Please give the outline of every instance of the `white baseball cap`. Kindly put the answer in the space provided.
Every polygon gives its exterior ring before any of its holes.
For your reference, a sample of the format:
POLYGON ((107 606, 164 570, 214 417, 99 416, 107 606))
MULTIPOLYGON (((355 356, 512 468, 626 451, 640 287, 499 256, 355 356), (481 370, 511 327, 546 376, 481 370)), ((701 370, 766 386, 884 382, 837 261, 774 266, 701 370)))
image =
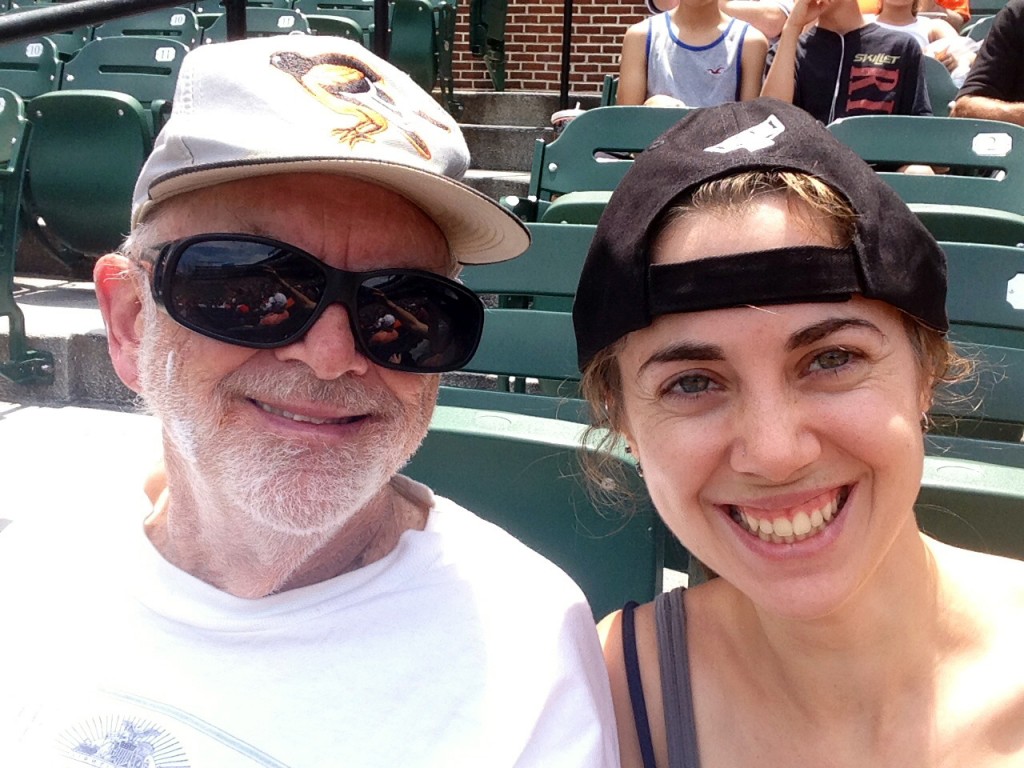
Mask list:
POLYGON ((352 40, 326 36, 288 35, 206 45, 189 53, 182 64, 173 101, 173 110, 140 174, 133 197, 132 226, 142 221, 156 204, 183 193, 239 179, 284 173, 307 172, 334 174, 366 180, 399 193, 420 207, 441 229, 458 261, 471 265, 515 258, 528 247, 531 237, 522 222, 490 198, 459 181, 469 166, 469 151, 455 120, 408 76, 352 40))

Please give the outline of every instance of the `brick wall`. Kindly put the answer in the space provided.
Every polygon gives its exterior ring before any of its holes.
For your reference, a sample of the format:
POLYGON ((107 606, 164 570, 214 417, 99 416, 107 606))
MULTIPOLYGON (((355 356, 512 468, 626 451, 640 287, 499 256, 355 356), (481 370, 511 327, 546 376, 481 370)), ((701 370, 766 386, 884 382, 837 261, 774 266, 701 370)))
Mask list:
MULTIPOLYGON (((563 15, 563 0, 509 0, 506 28, 506 90, 558 91, 560 86, 563 15)), ((574 0, 572 46, 570 74, 570 91, 574 93, 599 93, 605 75, 617 73, 621 40, 626 27, 642 19, 647 13, 645 3, 628 0, 574 0)), ((455 86, 459 89, 492 89, 492 85, 482 60, 474 57, 469 50, 468 33, 468 1, 459 2, 454 55, 455 86)))

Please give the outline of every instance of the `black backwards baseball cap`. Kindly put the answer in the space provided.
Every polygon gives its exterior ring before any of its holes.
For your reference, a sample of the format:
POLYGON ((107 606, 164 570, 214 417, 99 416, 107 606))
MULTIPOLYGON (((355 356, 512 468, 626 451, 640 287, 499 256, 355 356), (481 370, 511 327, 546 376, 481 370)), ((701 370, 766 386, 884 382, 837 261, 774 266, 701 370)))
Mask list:
POLYGON ((745 306, 849 300, 855 294, 886 302, 941 332, 947 331, 945 256, 935 240, 890 187, 871 168, 804 110, 774 99, 759 99, 694 110, 652 143, 637 159, 610 199, 601 218, 581 274, 573 311, 580 369, 601 350, 633 331, 649 326, 657 315, 745 306), (712 257, 681 263, 651 265, 651 226, 676 199, 705 182, 750 170, 800 171, 821 179, 845 198, 858 215, 852 244, 846 248, 801 247, 712 257))

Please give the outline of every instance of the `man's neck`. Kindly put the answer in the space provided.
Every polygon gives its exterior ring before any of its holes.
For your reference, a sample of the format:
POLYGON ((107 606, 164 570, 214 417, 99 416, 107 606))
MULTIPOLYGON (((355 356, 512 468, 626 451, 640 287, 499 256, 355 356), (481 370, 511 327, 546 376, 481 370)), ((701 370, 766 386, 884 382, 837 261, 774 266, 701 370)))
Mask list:
POLYGON ((392 551, 405 531, 425 527, 429 506, 399 491, 400 483, 386 483, 372 500, 333 532, 298 535, 256 528, 244 510, 234 508, 231 502, 208 492, 199 493, 186 482, 176 483, 173 469, 169 469, 168 487, 157 494, 153 514, 146 520, 146 532, 154 546, 166 560, 180 569, 228 593, 239 597, 256 598, 320 582, 363 567, 382 558, 392 551))

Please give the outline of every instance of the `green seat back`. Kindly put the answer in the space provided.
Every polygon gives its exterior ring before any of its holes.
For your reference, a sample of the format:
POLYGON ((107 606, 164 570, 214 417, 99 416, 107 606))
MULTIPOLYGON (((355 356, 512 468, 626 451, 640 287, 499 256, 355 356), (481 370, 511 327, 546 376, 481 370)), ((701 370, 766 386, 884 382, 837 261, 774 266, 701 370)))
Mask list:
POLYGON ((1024 559, 1024 468, 970 461, 940 456, 927 456, 925 462, 922 486, 915 508, 919 524, 923 531, 947 543, 983 552, 1024 559))
POLYGON ((932 56, 923 56, 922 59, 928 94, 933 115, 941 117, 948 117, 951 103, 956 97, 958 89, 954 82, 948 69, 940 62, 932 56))
POLYGON ((968 205, 920 203, 910 202, 908 206, 937 240, 996 245, 1013 246, 1024 241, 1024 218, 1020 214, 968 205))
POLYGON ((136 99, 126 94, 109 91, 61 91, 40 95, 28 103, 26 112, 33 125, 33 139, 29 159, 29 194, 34 214, 43 218, 49 233, 75 252, 87 254, 99 254, 117 248, 128 231, 133 187, 142 164, 152 148, 152 134, 149 114, 136 99))
MULTIPOLYGON (((300 12, 287 8, 257 7, 249 6, 246 10, 246 37, 250 38, 271 36, 285 34, 310 34, 309 23, 300 12)), ((227 40, 227 14, 221 14, 205 32, 204 43, 223 42, 227 40)))
POLYGON ((409 75, 422 88, 428 91, 432 90, 437 80, 438 68, 436 41, 436 21, 434 7, 429 0, 392 0, 392 13, 390 47, 388 57, 390 62, 409 75))
POLYGON ((147 107, 154 102, 172 100, 180 66, 189 48, 176 39, 138 36, 119 36, 95 40, 86 45, 73 60, 65 64, 61 90, 107 90, 128 94, 147 107))
POLYGON ((960 352, 978 361, 978 370, 971 380, 941 390, 931 411, 937 425, 928 437, 928 449, 933 455, 971 459, 1024 467, 1024 446, 1019 443, 1024 426, 1024 249, 980 244, 952 242, 942 244, 948 259, 949 284, 947 306, 951 327, 950 335, 960 352))
POLYGON ((614 106, 617 102, 617 91, 619 83, 619 76, 605 75, 602 86, 602 90, 600 102, 600 106, 614 106))
POLYGON ((613 456, 628 489, 636 494, 633 515, 592 501, 579 464, 580 425, 520 415, 438 406, 426 439, 403 472, 505 529, 564 569, 583 589, 597 618, 619 607, 628 600, 649 601, 661 588, 664 532, 629 462, 620 453, 613 456))
MULTIPOLYGON (((55 44, 61 61, 67 61, 74 57, 77 53, 92 37, 93 28, 89 26, 84 26, 57 32, 49 33, 45 35, 55 44)), ((58 5, 60 3, 40 2, 23 4, 12 4, 9 13, 17 13, 41 9, 50 6, 58 5)))
POLYGON ((108 37, 129 36, 167 37, 178 41, 190 49, 199 44, 201 37, 200 27, 196 14, 191 8, 173 7, 110 20, 98 26, 94 32, 94 41, 108 37))
POLYGON ((28 99, 43 93, 58 89, 62 66, 56 45, 50 38, 40 37, 3 44, 0 48, 0 87, 12 90, 24 99, 28 99))
POLYGON ((968 27, 961 31, 961 34, 974 41, 983 42, 994 21, 994 15, 990 16, 982 16, 971 23, 968 27))
POLYGON ((509 296, 539 296, 574 297, 580 273, 596 227, 538 223, 530 223, 531 244, 527 251, 517 258, 493 264, 465 266, 459 278, 477 293, 509 296))
MULTIPOLYGON (((576 191, 612 191, 632 164, 634 154, 643 150, 656 138, 685 115, 689 110, 681 108, 660 108, 636 106, 597 107, 586 111, 567 124, 558 138, 549 144, 540 139, 536 141, 528 197, 535 210, 525 209, 520 213, 529 220, 537 221, 553 199, 576 191)), ((563 220, 556 215, 544 220, 557 222, 563 220)))
POLYGON ((952 167, 955 172, 933 175, 887 174, 886 178, 906 202, 968 205, 1024 214, 1024 148, 1024 127, 996 121, 920 116, 877 115, 851 117, 838 120, 829 125, 830 131, 866 161, 873 164, 923 164, 952 167))
POLYGON ((292 8, 304 14, 310 14, 334 16, 341 16, 350 19, 360 26, 364 36, 364 45, 369 46, 372 41, 372 35, 375 28, 374 13, 374 4, 372 0, 294 0, 292 8))
POLYGON ((1001 122, 960 118, 879 115, 845 118, 830 124, 829 129, 868 163, 897 165, 911 163, 950 167, 951 172, 933 175, 917 175, 889 172, 881 174, 938 239, 983 242, 1013 245, 1024 240, 1024 127, 1001 122))
POLYGON ((353 40, 364 45, 366 39, 362 29, 358 23, 348 17, 319 14, 306 14, 305 17, 310 28, 311 34, 340 37, 353 40))
POLYGON ((499 307, 488 309, 480 348, 464 371, 495 375, 494 389, 469 388, 480 381, 446 376, 439 402, 452 405, 508 411, 584 423, 589 420, 588 407, 579 399, 575 341, 570 310, 580 271, 594 233, 594 227, 534 223, 529 225, 533 242, 527 252, 515 259, 500 263, 465 267, 461 275, 462 282, 479 293, 497 296, 499 307), (528 388, 521 383, 526 377, 542 380, 528 388), (505 379, 510 376, 518 377, 514 384, 505 379))
POLYGON ((474 56, 483 60, 496 91, 503 91, 505 87, 505 32, 508 9, 508 0, 470 0, 469 15, 469 40, 470 50, 474 56))

